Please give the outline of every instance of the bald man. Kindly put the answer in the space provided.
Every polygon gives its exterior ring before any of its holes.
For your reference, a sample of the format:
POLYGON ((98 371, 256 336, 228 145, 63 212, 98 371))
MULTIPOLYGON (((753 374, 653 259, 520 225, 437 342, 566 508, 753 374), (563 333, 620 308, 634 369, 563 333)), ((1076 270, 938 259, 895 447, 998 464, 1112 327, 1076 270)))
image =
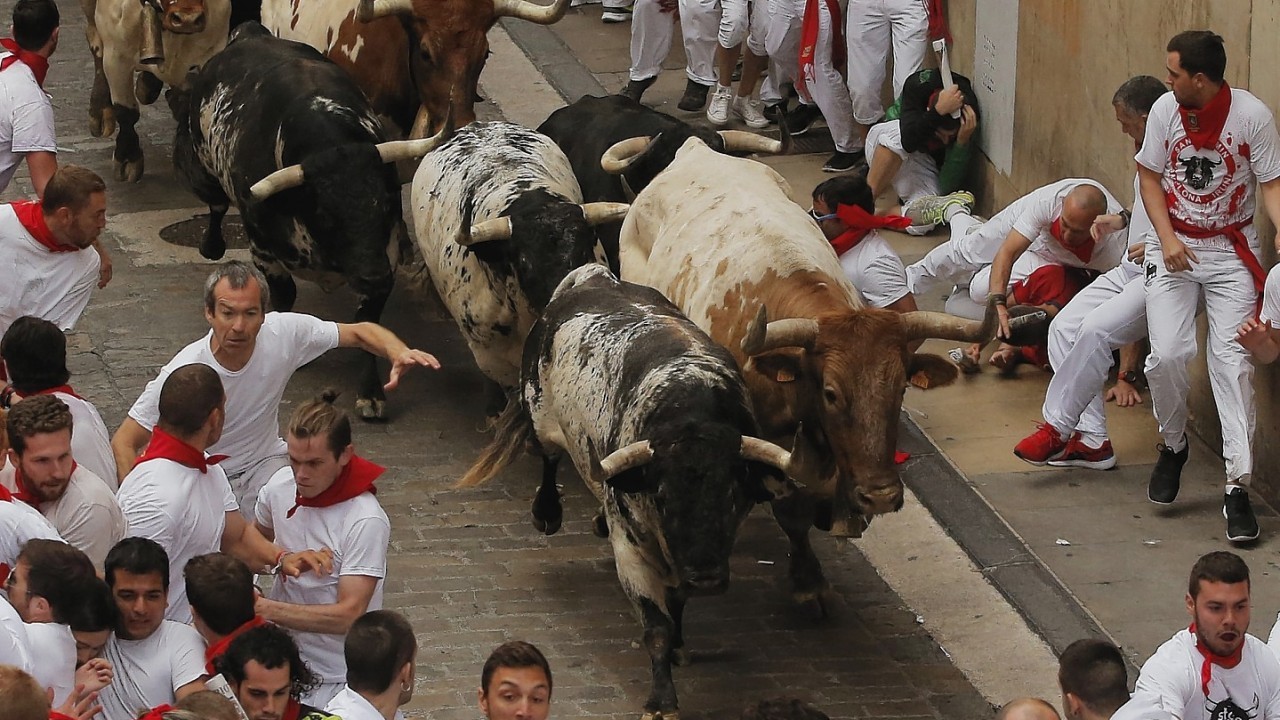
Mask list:
POLYGON ((1009 702, 1002 706, 996 716, 996 720, 1061 720, 1057 710, 1049 703, 1039 698, 1021 698, 1009 702))

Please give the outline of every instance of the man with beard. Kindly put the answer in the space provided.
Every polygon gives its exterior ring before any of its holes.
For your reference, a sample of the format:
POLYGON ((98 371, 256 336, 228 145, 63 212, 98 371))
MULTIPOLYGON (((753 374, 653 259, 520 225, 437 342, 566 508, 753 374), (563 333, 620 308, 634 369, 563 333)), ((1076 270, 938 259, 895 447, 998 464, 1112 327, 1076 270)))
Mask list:
POLYGON ((1143 666, 1132 698, 1111 717, 1118 719, 1177 718, 1181 720, 1274 720, 1280 717, 1280 660, 1262 641, 1247 633, 1250 621, 1250 579, 1248 566, 1238 555, 1219 550, 1201 557, 1192 568, 1185 602, 1192 623, 1163 644, 1143 666))
POLYGON ((320 720, 334 717, 327 713, 300 702, 300 698, 317 680, 301 658, 298 647, 288 632, 277 626, 268 624, 254 627, 236 636, 215 661, 215 669, 224 676, 249 720, 320 720))
POLYGON ((97 569, 101 570, 107 551, 126 534, 124 517, 112 491, 101 478, 75 462, 72 456, 73 419, 68 405, 54 395, 36 395, 15 404, 9 412, 6 425, 11 446, 8 452, 9 466, 0 472, 0 481, 17 499, 33 506, 47 518, 65 541, 86 553, 97 569))

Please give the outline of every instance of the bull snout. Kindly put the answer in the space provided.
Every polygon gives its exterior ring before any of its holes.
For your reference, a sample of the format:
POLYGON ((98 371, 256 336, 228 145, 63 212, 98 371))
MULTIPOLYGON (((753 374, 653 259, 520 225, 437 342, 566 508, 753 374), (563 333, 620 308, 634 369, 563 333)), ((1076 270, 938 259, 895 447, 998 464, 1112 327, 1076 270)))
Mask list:
POLYGON ((859 488, 856 492, 858 507, 866 515, 874 515, 895 512, 902 508, 904 500, 903 486, 900 480, 893 484, 869 490, 859 488))
POLYGON ((203 31, 207 22, 204 10, 182 11, 175 10, 165 14, 165 21, 166 29, 172 32, 180 34, 191 34, 203 31))
POLYGON ((709 570, 692 570, 684 573, 682 584, 686 593, 690 595, 715 595, 722 594, 727 591, 729 584, 729 575, 727 570, 713 569, 709 570))

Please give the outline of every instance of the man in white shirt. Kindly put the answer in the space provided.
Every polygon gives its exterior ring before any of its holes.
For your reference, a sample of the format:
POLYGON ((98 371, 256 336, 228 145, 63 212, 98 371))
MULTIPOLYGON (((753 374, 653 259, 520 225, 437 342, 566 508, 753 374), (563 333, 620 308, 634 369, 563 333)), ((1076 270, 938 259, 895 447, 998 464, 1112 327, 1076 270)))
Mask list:
POLYGON ((1255 312, 1266 278, 1261 265, 1258 234, 1254 224, 1255 180, 1270 217, 1280 217, 1280 139, 1272 112, 1254 95, 1224 83, 1226 56, 1222 38, 1209 31, 1186 31, 1172 38, 1166 47, 1170 92, 1155 103, 1149 116, 1143 146, 1136 156, 1142 198, 1153 227, 1145 271, 1150 345, 1146 373, 1162 439, 1159 458, 1149 480, 1148 499, 1160 505, 1175 501, 1188 450, 1185 432, 1190 385, 1189 364, 1197 352, 1194 317, 1202 297, 1208 319, 1207 364, 1222 433, 1226 481, 1223 510, 1230 542, 1255 540, 1260 532, 1247 493, 1252 478, 1255 423, 1253 368, 1245 348, 1235 341, 1236 329, 1255 312))
POLYGON ((511 641, 501 645, 491 652, 482 669, 478 699, 479 707, 489 720, 546 720, 549 714, 553 686, 551 669, 544 655, 532 644, 522 641, 511 641))
POLYGON ((0 114, 0 193, 7 188, 20 162, 25 158, 36 195, 42 196, 47 182, 57 168, 54 114, 50 98, 42 89, 49 66, 49 58, 57 49, 60 31, 60 14, 54 0, 19 0, 13 8, 12 21, 13 39, 0 40, 0 114))
POLYGON ((1220 550, 1201 557, 1192 568, 1185 602, 1192 624, 1161 645, 1143 666, 1132 698, 1111 717, 1115 720, 1147 720, 1158 718, 1185 720, 1216 720, 1222 718, 1273 720, 1280 717, 1280 661, 1266 644, 1248 633, 1251 608, 1249 568, 1239 556, 1220 550))
POLYGON ((0 483, 0 583, 6 582, 16 564, 18 556, 27 541, 38 538, 62 541, 52 524, 37 510, 26 503, 15 499, 0 483))
POLYGON ((139 713, 162 704, 172 704, 188 695, 205 689, 204 644, 197 632, 187 625, 165 620, 169 578, 169 558, 156 542, 142 538, 128 537, 113 547, 106 560, 105 576, 119 611, 119 623, 105 650, 105 656, 115 668, 115 679, 100 694, 103 720, 134 720, 139 713))
POLYGON ((131 535, 156 540, 165 551, 171 563, 167 585, 169 595, 165 617, 185 624, 192 621, 181 572, 192 557, 220 550, 237 557, 252 568, 270 568, 296 577, 309 568, 327 576, 331 568, 330 553, 309 551, 290 553, 267 540, 239 513, 224 471, 216 464, 223 458, 206 456, 206 450, 218 441, 222 431, 226 400, 218 373, 206 364, 194 363, 177 368, 165 378, 158 402, 159 418, 146 449, 124 481, 117 496, 131 535))
POLYGON ((259 271, 246 263, 232 261, 219 266, 205 284, 205 316, 212 329, 206 336, 182 349, 144 390, 111 441, 120 474, 128 473, 148 439, 159 415, 157 401, 166 377, 176 368, 189 363, 202 363, 216 369, 227 392, 227 428, 209 451, 228 456, 227 470, 238 506, 246 519, 252 521, 258 491, 276 471, 287 465, 285 445, 279 434, 278 408, 286 386, 294 371, 334 347, 358 347, 393 362, 386 389, 394 389, 403 373, 415 366, 440 367, 432 355, 408 348, 396 335, 374 323, 343 324, 328 322, 305 314, 266 312, 270 304, 267 282, 259 271))
POLYGON ((72 457, 73 418, 68 407, 58 396, 36 395, 16 404, 9 410, 6 423, 9 440, 8 465, 0 471, 0 481, 16 498, 37 508, 54 526, 63 540, 86 553, 99 570, 110 548, 125 535, 124 518, 113 492, 103 481, 86 468, 78 465, 72 457))
POLYGON ((354 621, 370 610, 381 609, 390 524, 375 496, 374 483, 385 469, 355 454, 348 415, 333 405, 334 394, 300 405, 288 422, 286 440, 291 467, 279 471, 262 490, 257 503, 257 526, 264 536, 286 547, 323 547, 333 551, 333 573, 323 576, 308 574, 290 582, 276 583, 255 607, 265 620, 290 628, 307 664, 320 682, 302 697, 304 702, 322 708, 342 688, 348 673, 343 657, 343 639, 354 621))
POLYGON ((1255 362, 1266 365, 1274 362, 1280 355, 1280 265, 1275 265, 1268 272, 1261 309, 1257 318, 1247 318, 1237 332, 1237 341, 1249 352, 1255 362))
POLYGON ((14 321, 0 341, 0 352, 10 385, 6 390, 9 396, 0 395, 0 401, 7 407, 25 397, 43 394, 56 396, 70 408, 74 426, 71 442, 72 454, 77 463, 86 467, 107 484, 114 493, 119 482, 110 443, 110 434, 96 407, 77 393, 69 384, 71 374, 67 368, 66 336, 54 323, 33 316, 23 316, 14 321))
POLYGON ((86 168, 68 165, 55 170, 40 201, 20 201, 0 206, 0 266, 6 269, 6 282, 0 285, 0 333, 4 333, 19 316, 30 315, 50 320, 63 330, 72 330, 86 307, 95 288, 104 287, 110 278, 109 264, 98 238, 106 223, 106 189, 100 177, 86 168))
POLYGON ((212 665, 237 636, 253 628, 266 624, 255 612, 254 605, 258 594, 253 573, 243 562, 229 555, 218 552, 196 556, 187 562, 183 571, 184 584, 193 619, 193 625, 207 644, 205 653, 206 671, 211 675, 216 673, 212 665))
POLYGON ((344 654, 347 667, 347 683, 326 707, 324 711, 348 720, 396 720, 404 717, 397 709, 413 698, 417 645, 412 626, 400 614, 386 610, 376 610, 365 614, 353 623, 344 642, 344 654))
POLYGON ((300 689, 313 685, 317 680, 300 655, 297 645, 286 630, 271 624, 266 624, 249 629, 235 637, 216 661, 215 670, 223 675, 250 720, 317 720, 334 717, 306 703, 299 696, 300 689))
POLYGON ((1107 720, 1129 700, 1126 665, 1119 648, 1107 641, 1094 639, 1082 639, 1074 642, 1065 649, 1060 657, 1058 679, 1062 695, 1062 706, 1066 720, 1107 720))

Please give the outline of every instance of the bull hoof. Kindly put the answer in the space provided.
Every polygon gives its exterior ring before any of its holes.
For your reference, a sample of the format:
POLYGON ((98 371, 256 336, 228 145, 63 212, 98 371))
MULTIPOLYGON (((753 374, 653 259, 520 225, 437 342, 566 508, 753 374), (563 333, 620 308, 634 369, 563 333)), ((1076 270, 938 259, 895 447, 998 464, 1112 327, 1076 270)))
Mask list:
POLYGON ((90 116, 89 129, 91 136, 98 138, 107 138, 113 135, 116 130, 116 124, 114 112, 108 108, 96 114, 91 112, 90 116))
POLYGON ((135 96, 140 104, 145 105, 153 104, 158 98, 163 87, 163 84, 161 80, 148 72, 140 72, 135 75, 134 90, 135 96))
POLYGON ((361 419, 367 422, 374 422, 385 421, 385 400, 377 398, 358 398, 355 405, 357 413, 361 419))
POLYGON ((682 667, 690 665, 692 662, 692 654, 686 649, 680 648, 672 651, 671 654, 671 660, 674 665, 682 667))
POLYGON ((137 182, 141 179, 144 169, 144 161, 142 157, 135 158, 137 159, 124 161, 114 160, 115 175, 116 179, 125 182, 137 182))
POLYGON ((532 523, 536 530, 548 536, 552 535, 559 531, 562 525, 562 517, 558 517, 545 519, 532 515, 532 523))
POLYGON ((607 520, 603 514, 598 514, 593 517, 592 524, 592 530, 593 534, 600 538, 607 539, 609 536, 609 530, 607 520))
POLYGON ((816 591, 793 592, 793 600, 802 614, 815 621, 825 620, 830 616, 828 602, 825 596, 825 589, 816 591))

